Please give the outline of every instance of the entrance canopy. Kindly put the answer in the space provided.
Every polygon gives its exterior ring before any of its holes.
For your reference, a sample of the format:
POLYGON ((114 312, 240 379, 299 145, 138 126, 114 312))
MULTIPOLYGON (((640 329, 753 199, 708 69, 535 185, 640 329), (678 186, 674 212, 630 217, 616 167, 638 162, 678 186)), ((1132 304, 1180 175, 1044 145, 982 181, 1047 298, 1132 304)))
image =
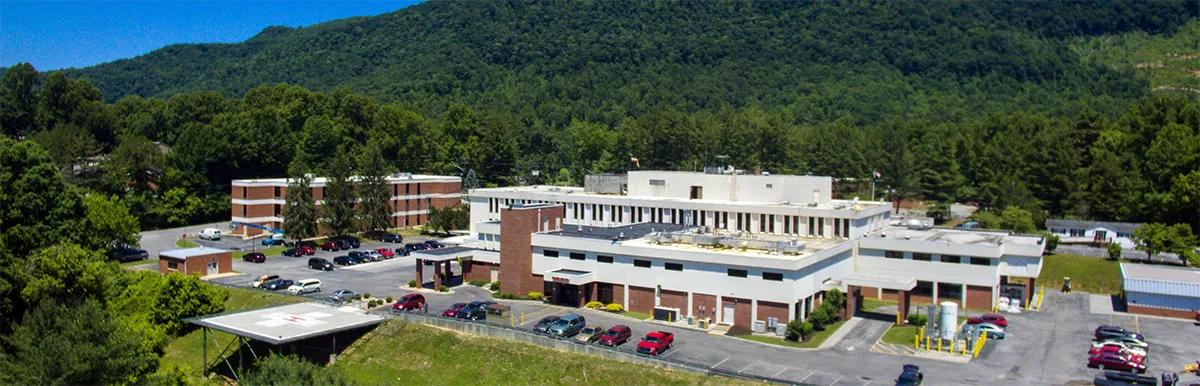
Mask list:
POLYGON ((595 276, 593 272, 566 269, 559 269, 557 270, 547 272, 543 275, 544 281, 549 282, 573 285, 582 285, 592 283, 595 276))
POLYGON ((878 275, 868 275, 857 273, 853 273, 841 279, 842 284, 859 287, 869 287, 887 289, 892 290, 909 291, 915 288, 917 280, 913 277, 905 277, 878 275))
POLYGON ((185 319, 189 323, 276 345, 379 324, 386 320, 382 317, 368 314, 356 307, 340 307, 316 303, 305 302, 227 313, 223 313, 185 319))
POLYGON ((467 247, 457 246, 420 251, 415 251, 411 253, 411 257, 428 261, 439 262, 463 260, 470 260, 474 254, 478 252, 476 249, 467 247))

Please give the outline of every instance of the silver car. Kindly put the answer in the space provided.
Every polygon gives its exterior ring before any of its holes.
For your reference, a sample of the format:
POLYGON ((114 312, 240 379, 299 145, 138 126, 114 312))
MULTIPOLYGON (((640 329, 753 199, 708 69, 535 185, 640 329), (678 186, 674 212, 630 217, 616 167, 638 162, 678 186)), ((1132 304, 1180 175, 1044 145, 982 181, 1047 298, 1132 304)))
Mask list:
POLYGON ((339 289, 332 292, 329 298, 335 302, 342 303, 353 299, 356 293, 350 290, 343 289, 339 289))
POLYGON ((1006 329, 995 324, 991 323, 981 323, 977 325, 976 324, 975 329, 980 331, 981 334, 986 334, 987 337, 991 339, 1004 339, 1006 335, 1006 329))

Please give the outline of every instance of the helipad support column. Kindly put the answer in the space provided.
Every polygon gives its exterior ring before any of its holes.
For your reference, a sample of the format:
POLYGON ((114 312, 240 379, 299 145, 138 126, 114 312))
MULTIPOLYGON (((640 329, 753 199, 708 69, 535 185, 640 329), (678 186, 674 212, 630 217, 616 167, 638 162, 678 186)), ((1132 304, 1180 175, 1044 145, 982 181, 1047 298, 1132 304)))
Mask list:
POLYGON ((910 291, 906 290, 901 290, 898 294, 897 302, 898 306, 898 312, 900 320, 903 321, 907 319, 908 314, 910 306, 910 291))
POLYGON ((416 276, 417 288, 423 288, 423 260, 418 257, 415 261, 416 276))
POLYGON ((442 285, 442 264, 439 262, 435 262, 434 265, 435 272, 434 281, 433 285, 435 291, 442 285))

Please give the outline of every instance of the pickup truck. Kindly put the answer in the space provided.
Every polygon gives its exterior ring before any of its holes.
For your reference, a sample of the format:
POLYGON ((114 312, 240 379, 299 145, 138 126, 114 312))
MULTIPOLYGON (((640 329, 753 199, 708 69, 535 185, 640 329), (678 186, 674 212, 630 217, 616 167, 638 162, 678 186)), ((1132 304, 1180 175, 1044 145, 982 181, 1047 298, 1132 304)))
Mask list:
POLYGON ((674 336, 673 333, 660 331, 655 331, 647 334, 637 345, 637 352, 639 353, 657 356, 662 352, 668 349, 672 346, 674 336))

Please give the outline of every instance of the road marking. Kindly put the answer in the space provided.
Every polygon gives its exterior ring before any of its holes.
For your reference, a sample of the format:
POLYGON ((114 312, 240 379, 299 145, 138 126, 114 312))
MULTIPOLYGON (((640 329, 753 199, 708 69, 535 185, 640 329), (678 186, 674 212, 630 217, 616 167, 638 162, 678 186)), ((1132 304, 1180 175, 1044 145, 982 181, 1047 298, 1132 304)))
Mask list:
POLYGON ((1135 326, 1137 330, 1137 331, 1140 335, 1140 323, 1139 318, 1136 314, 1135 316, 1135 326))
POLYGON ((743 373, 745 370, 759 363, 759 361, 757 361, 748 365, 742 369, 738 371, 739 374, 743 373))
POLYGON ((771 377, 776 378, 785 371, 789 369, 788 367, 785 367, 771 377))
POLYGON ((810 372, 810 374, 809 374, 805 377, 800 380, 799 383, 803 383, 806 379, 815 373, 815 370, 814 372, 810 372))
POLYGON ((832 386, 842 379, 845 376, 838 376, 840 377, 829 385, 830 386, 832 386))
POLYGON ((868 380, 862 385, 865 386, 871 383, 871 380, 868 380))
POLYGON ((731 358, 727 357, 726 358, 716 364, 712 366, 711 367, 711 368, 715 368, 729 359, 731 358))
POLYGON ((668 353, 663 355, 665 357, 674 355, 676 353, 683 351, 683 348, 675 349, 677 348, 672 347, 669 351, 668 353))

